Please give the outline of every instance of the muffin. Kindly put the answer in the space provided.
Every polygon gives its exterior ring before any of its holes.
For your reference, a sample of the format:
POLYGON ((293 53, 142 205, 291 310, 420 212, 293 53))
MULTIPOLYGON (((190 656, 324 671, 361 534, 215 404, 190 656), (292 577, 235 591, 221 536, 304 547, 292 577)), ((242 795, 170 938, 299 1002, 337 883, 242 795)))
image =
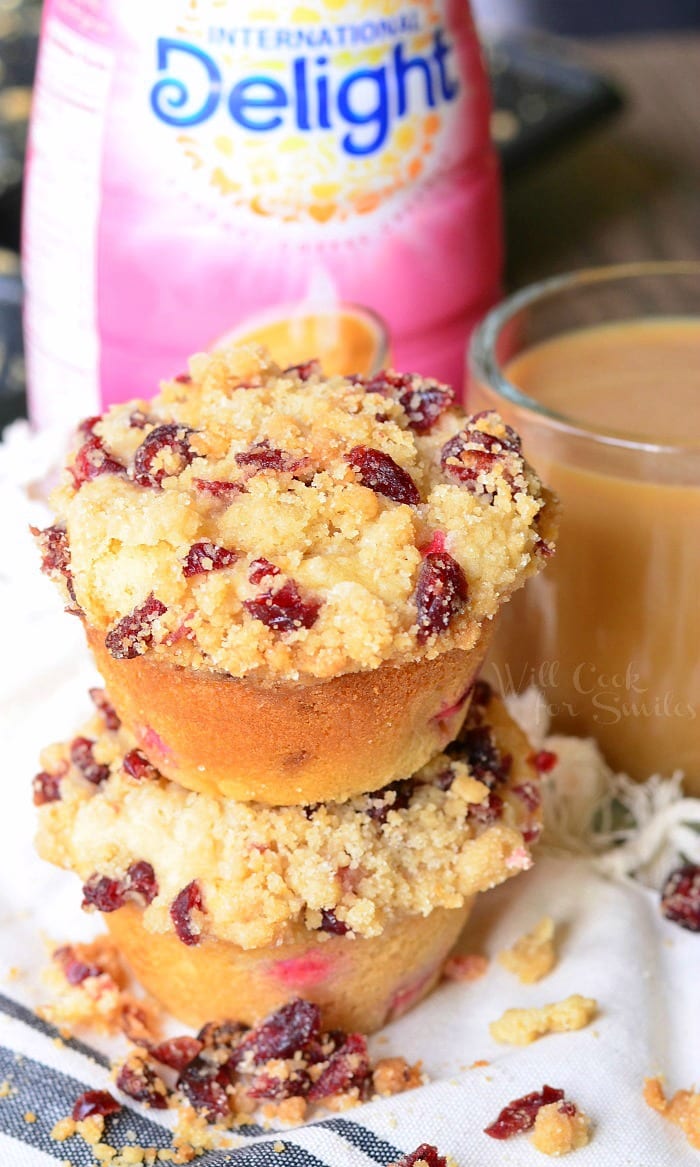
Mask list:
POLYGON ((203 793, 282 806, 345 799, 414 773, 455 736, 466 713, 470 692, 498 607, 552 553, 552 500, 522 456, 518 436, 493 412, 464 417, 446 385, 389 372, 372 380, 324 378, 314 362, 283 372, 260 350, 241 349, 192 358, 189 373, 165 384, 153 402, 132 402, 82 424, 77 451, 52 499, 57 521, 38 536, 44 568, 58 580, 85 625, 88 640, 120 716, 150 759, 167 778, 203 793))
POLYGON ((530 847, 539 832, 539 791, 528 742, 484 683, 478 681, 468 718, 458 740, 410 778, 345 802, 274 808, 190 792, 160 775, 117 719, 105 696, 97 694, 100 710, 74 740, 46 749, 34 786, 40 819, 38 849, 43 858, 75 872, 83 882, 83 907, 99 910, 139 980, 176 1016, 193 1024, 227 1015, 251 1023, 296 994, 316 1001, 326 1012, 326 1023, 371 1031, 427 994, 465 920, 474 895, 529 867, 530 847))

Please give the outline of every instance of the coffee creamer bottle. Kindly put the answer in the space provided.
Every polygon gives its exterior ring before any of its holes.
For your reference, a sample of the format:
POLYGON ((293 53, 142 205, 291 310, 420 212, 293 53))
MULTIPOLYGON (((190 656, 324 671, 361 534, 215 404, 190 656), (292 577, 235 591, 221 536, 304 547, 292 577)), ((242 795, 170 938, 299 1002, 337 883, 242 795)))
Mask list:
POLYGON ((465 344, 470 328, 498 294, 501 250, 498 171, 489 136, 488 92, 468 0, 46 0, 31 136, 25 218, 26 327, 32 414, 40 425, 99 412, 106 404, 152 393, 160 378, 182 372, 187 355, 237 339, 264 341, 283 366, 319 355, 328 372, 373 372, 385 363, 463 385, 465 344))

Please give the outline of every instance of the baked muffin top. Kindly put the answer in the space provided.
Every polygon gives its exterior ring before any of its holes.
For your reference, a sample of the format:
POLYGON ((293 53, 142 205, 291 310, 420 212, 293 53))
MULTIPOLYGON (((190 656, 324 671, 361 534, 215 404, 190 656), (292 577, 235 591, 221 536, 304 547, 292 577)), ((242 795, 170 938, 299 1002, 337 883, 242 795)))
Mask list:
POLYGON ((149 652, 173 664, 275 680, 333 676, 474 645, 480 626, 552 551, 552 500, 522 456, 518 436, 493 412, 464 416, 447 386, 406 374, 384 372, 373 379, 324 377, 315 361, 282 372, 260 348, 242 348, 192 357, 189 373, 163 384, 157 398, 115 406, 102 417, 86 419, 78 431, 79 444, 52 499, 57 521, 39 536, 44 569, 60 581, 85 621, 103 631, 109 652, 122 659, 149 652))
POLYGON ((455 743, 412 777, 346 802, 282 808, 242 803, 189 792, 163 778, 135 746, 135 741, 100 695, 103 710, 71 741, 46 749, 34 787, 40 820, 37 846, 43 858, 76 872, 84 883, 84 906, 110 911, 132 901, 144 909, 144 927, 153 932, 175 931, 187 945, 209 935, 252 949, 288 939, 291 930, 376 937, 394 916, 426 915, 436 907, 460 908, 469 896, 500 883, 530 866, 530 845, 540 833, 539 787, 528 741, 484 683, 478 681, 466 725, 455 743))

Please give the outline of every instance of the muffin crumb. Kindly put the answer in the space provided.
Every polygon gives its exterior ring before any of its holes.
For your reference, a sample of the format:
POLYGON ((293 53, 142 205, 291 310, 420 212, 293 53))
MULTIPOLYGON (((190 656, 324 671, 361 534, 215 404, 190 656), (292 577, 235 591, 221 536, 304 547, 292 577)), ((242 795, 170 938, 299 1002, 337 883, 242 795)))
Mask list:
POLYGON ((548 974, 557 964, 557 955, 554 941, 555 927, 551 917, 545 915, 532 930, 519 938, 512 947, 499 953, 498 960, 501 965, 518 977, 521 983, 528 984, 536 983, 548 974))
POLYGON ((542 1107, 538 1112, 535 1121, 531 1142, 538 1151, 551 1156, 560 1156, 584 1147, 590 1140, 590 1125, 587 1116, 571 1102, 564 1101, 551 1103, 542 1107))
POLYGON ((492 1037, 501 1044, 526 1045, 548 1034, 565 1032, 584 1028, 597 1014, 597 1004, 595 1000, 575 994, 560 1002, 546 1005, 540 1008, 513 1008, 506 1010, 500 1019, 491 1023, 489 1027, 492 1037))
POLYGON ((646 1104, 682 1130, 689 1144, 695 1149, 700 1150, 700 1092, 692 1090, 678 1090, 670 1099, 666 1098, 663 1086, 663 1080, 659 1075, 644 1080, 643 1096, 646 1104))

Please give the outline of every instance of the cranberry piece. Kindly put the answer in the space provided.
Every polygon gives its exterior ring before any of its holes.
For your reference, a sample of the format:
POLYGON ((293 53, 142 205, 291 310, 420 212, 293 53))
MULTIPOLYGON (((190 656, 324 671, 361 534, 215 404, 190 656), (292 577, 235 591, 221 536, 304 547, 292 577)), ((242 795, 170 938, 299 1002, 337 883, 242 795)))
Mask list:
POLYGON ((334 935, 344 935, 348 933, 350 929, 346 923, 338 919, 333 910, 325 908, 321 910, 322 921, 320 926, 320 930, 334 935))
POLYGON ((487 827, 492 825, 502 817, 504 809, 504 804, 501 798, 492 792, 490 792, 486 801, 482 803, 469 804, 467 818, 481 826, 487 827))
POLYGON ((455 770, 451 767, 449 767, 439 773, 434 780, 434 785, 439 789, 445 791, 450 790, 454 782, 456 775, 455 770))
POLYGON ((322 376, 322 368, 319 359, 312 359, 303 363, 287 367, 284 371, 284 375, 296 375, 301 381, 307 381, 313 376, 322 376))
POLYGON ((415 374, 384 370, 365 383, 366 391, 380 394, 391 398, 400 404, 406 414, 409 426, 414 431, 421 434, 429 432, 442 414, 454 404, 455 394, 451 387, 433 380, 424 380, 415 374))
POLYGON ((73 464, 69 469, 74 481, 75 489, 78 490, 84 483, 104 474, 126 475, 126 467, 108 454, 101 439, 95 435, 91 435, 77 451, 73 464))
POLYGON ((132 659, 146 652, 153 642, 153 622, 167 611, 166 606, 152 594, 144 602, 118 621, 105 637, 105 645, 114 659, 132 659))
POLYGON ((485 1129, 485 1133, 494 1139, 507 1139, 514 1135, 531 1129, 534 1125, 538 1112, 542 1107, 564 1099, 564 1091, 544 1085, 541 1092, 534 1092, 513 1101, 503 1108, 496 1120, 485 1129))
POLYGON ((160 778, 159 772, 150 762, 144 753, 140 750, 136 748, 128 752, 124 757, 122 763, 122 767, 124 771, 137 781, 150 780, 156 780, 160 778))
POLYGON ((513 787, 512 793, 518 796, 531 813, 537 811, 541 804, 541 796, 540 791, 534 783, 529 781, 513 787))
POLYGON ((121 721, 113 706, 107 697, 105 690, 98 688, 90 688, 89 694, 97 710, 102 716, 106 729, 113 732, 120 728, 121 721))
POLYGON ((198 1056, 186 1067, 177 1079, 177 1087, 188 1100, 197 1112, 210 1122, 229 1116, 229 1098, 226 1088, 230 1081, 230 1075, 226 1067, 221 1067, 198 1056))
POLYGON ((320 1035, 320 1011, 317 1005, 300 998, 295 998, 282 1006, 250 1031, 243 1043, 245 1050, 251 1052, 254 1063, 259 1064, 274 1058, 290 1058, 298 1051, 302 1051, 309 1041, 318 1039, 320 1035))
POLYGON ((70 551, 67 533, 64 524, 54 524, 42 530, 30 525, 30 532, 37 540, 41 554, 41 569, 43 573, 50 575, 55 572, 63 576, 67 582, 71 581, 70 558, 70 551))
POLYGON ((83 737, 78 737, 73 740, 70 747, 70 755, 72 763, 79 769, 86 780, 96 786, 100 786, 109 779, 110 771, 108 764, 98 763, 94 757, 94 740, 83 737))
POLYGON ((558 762, 558 758, 557 754, 551 751, 543 749, 533 755, 530 760, 540 774, 549 773, 558 762))
POLYGON ((113 879, 94 873, 83 886, 83 898, 81 906, 85 910, 93 907, 102 912, 111 912, 119 909, 124 905, 125 899, 122 881, 113 879))
POLYGON ((140 1058, 138 1062, 127 1062, 123 1064, 116 1079, 116 1084, 119 1089, 130 1097, 152 1108, 159 1109, 167 1109, 167 1099, 164 1084, 151 1066, 140 1058))
POLYGON ((170 908, 170 914, 178 937, 184 945, 193 946, 199 944, 201 940, 201 933, 196 928, 192 919, 193 910, 204 911, 203 900, 201 890, 197 881, 191 881, 177 895, 170 908))
POLYGON ((188 373, 182 373, 177 375, 173 378, 176 383, 185 384, 190 384, 192 381, 192 376, 188 373))
POLYGON ((302 598, 295 580, 289 580, 276 592, 266 592, 255 598, 244 601, 244 606, 251 616, 270 628, 282 632, 291 631, 301 628, 310 628, 316 621, 321 605, 320 601, 302 598))
POLYGON ((445 550, 446 536, 444 532, 437 530, 432 534, 430 542, 426 546, 421 549, 424 556, 433 553, 443 553, 445 550))
POLYGON ((261 582, 263 578, 280 574, 280 569, 264 557, 260 557, 252 561, 249 567, 248 578, 250 583, 256 585, 261 582))
POLYGON ((356 446, 344 457, 357 473, 362 484, 376 493, 402 504, 418 505, 421 501, 419 492, 410 474, 400 466, 387 453, 368 447, 356 446))
POLYGON ((367 809, 368 816, 381 825, 386 822, 389 811, 406 809, 409 805, 414 792, 416 784, 413 778, 397 780, 378 791, 366 796, 373 801, 367 809), (392 801, 387 800, 387 795, 393 792, 395 796, 392 801), (383 800, 378 806, 374 804, 375 800, 383 800))
POLYGON ((132 428, 144 429, 147 425, 152 424, 152 420, 143 410, 138 409, 132 411, 129 416, 129 426, 132 428))
POLYGON ((87 437, 93 436, 95 427, 103 420, 102 415, 92 415, 84 419, 78 424, 76 432, 87 437))
POLYGON ((151 430, 134 454, 134 480, 139 486, 155 488, 160 487, 164 478, 171 472, 162 466, 154 470, 153 465, 160 454, 167 450, 179 460, 179 472, 191 463, 196 455, 190 448, 189 435, 193 432, 189 427, 173 423, 166 423, 158 426, 151 430))
POLYGON ((35 806, 41 806, 61 799, 61 794, 60 785, 63 774, 57 773, 50 773, 43 771, 33 777, 32 789, 33 791, 33 802, 35 806))
POLYGON ((672 871, 665 882, 661 895, 661 910, 665 918, 692 932, 700 932, 700 866, 688 863, 672 871))
POLYGON ((99 1115, 104 1117, 122 1110, 121 1104, 107 1091, 97 1090, 88 1090, 79 1096, 72 1109, 72 1118, 76 1123, 92 1115, 99 1115))
POLYGON ((239 557, 236 552, 219 546, 207 541, 195 543, 191 546, 183 567, 183 574, 186 578, 205 573, 226 568, 235 564, 239 557))
POLYGON ((460 734, 457 741, 451 749, 457 757, 461 757, 468 765, 473 775, 492 790, 508 779, 512 766, 512 755, 502 755, 494 739, 491 727, 486 725, 468 726, 460 734))
POLYGON ((308 1097, 311 1101, 346 1092, 354 1088, 358 1088, 363 1093, 371 1075, 371 1070, 366 1039, 362 1034, 350 1034, 342 1045, 331 1056, 326 1067, 309 1091, 308 1097))
POLYGON ((256 1076, 247 1089, 247 1093, 251 1098, 260 1099, 281 1099, 289 1097, 307 1096, 312 1081, 306 1071, 297 1069, 292 1071, 287 1077, 283 1079, 264 1072, 256 1076))
POLYGON ((158 894, 158 885, 153 868, 149 862, 141 860, 131 864, 127 870, 123 883, 124 894, 125 898, 143 902, 145 906, 149 905, 158 894))
POLYGON ((447 1161, 445 1157, 440 1155, 437 1146, 423 1143, 416 1150, 404 1156, 390 1167, 414 1167, 417 1162, 425 1162, 428 1167, 447 1167, 447 1161))
POLYGON ((158 886, 152 866, 147 861, 139 861, 130 865, 125 875, 120 881, 94 873, 83 887, 82 909, 93 907, 102 912, 112 912, 122 907, 128 899, 145 906, 149 905, 158 893, 158 886))
POLYGON ((208 493, 219 499, 232 497, 236 494, 246 492, 244 484, 218 480, 206 480, 197 478, 192 480, 195 488, 203 492, 208 493))
POLYGON ((493 691, 491 685, 486 680, 479 678, 474 683, 472 690, 472 709, 474 706, 481 707, 485 707, 489 705, 493 697, 493 691))
POLYGON ((420 567, 415 595, 417 609, 418 641, 423 643, 430 635, 446 630, 453 618, 461 612, 467 602, 468 594, 468 586, 465 574, 459 563, 446 552, 427 554, 420 567))
POLYGON ((180 1073, 198 1056, 204 1046, 202 1042, 190 1036, 185 1035, 165 1040, 150 1049, 150 1054, 155 1060, 180 1073))
POLYGON ((269 440, 264 439, 259 442, 253 444, 246 450, 235 455, 235 460, 238 465, 248 470, 249 477, 264 472, 273 472, 277 473, 288 472, 294 473, 308 463, 308 459, 295 457, 289 453, 270 445, 269 440))
POLYGON ((86 963, 78 958, 73 947, 69 945, 64 945, 55 950, 52 955, 54 960, 59 963, 68 982, 74 986, 81 984, 87 979, 102 975, 104 970, 95 964, 91 965, 86 963))
POLYGON ((217 1065, 221 1064, 221 1051, 226 1054, 226 1064, 230 1066, 236 1065, 242 1055, 242 1044, 245 1034, 249 1031, 248 1027, 239 1022, 231 1020, 226 1020, 221 1022, 210 1022, 204 1025, 197 1035, 197 1040, 202 1043, 205 1057, 209 1054, 213 1054, 217 1065))
POLYGON ((546 559, 551 558, 555 552, 555 546, 553 542, 546 541, 540 537, 535 540, 534 549, 534 554, 546 559))

